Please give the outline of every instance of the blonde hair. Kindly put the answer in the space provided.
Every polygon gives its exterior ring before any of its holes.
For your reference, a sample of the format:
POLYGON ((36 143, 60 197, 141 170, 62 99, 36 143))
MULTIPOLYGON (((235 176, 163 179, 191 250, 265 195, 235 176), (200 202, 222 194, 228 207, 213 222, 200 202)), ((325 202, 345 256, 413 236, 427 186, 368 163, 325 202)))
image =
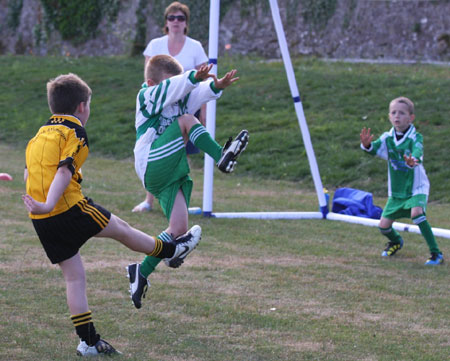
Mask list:
POLYGON ((69 73, 70 74, 61 75, 47 82, 47 93, 48 103, 50 110, 53 114, 73 114, 81 102, 87 102, 92 93, 92 91, 85 81, 75 74, 69 73))
POLYGON ((414 114, 414 104, 409 98, 405 97, 400 97, 393 99, 390 103, 389 107, 390 107, 395 103, 401 103, 406 105, 408 110, 410 114, 414 114))
POLYGON ((151 80, 153 83, 158 84, 165 79, 172 76, 178 75, 183 73, 183 67, 176 59, 169 55, 157 55, 151 57, 147 63, 145 67, 145 80, 151 80))
POLYGON ((170 4, 165 10, 164 14, 165 24, 163 30, 164 34, 168 34, 169 30, 166 24, 168 15, 170 13, 174 13, 178 11, 180 11, 185 15, 186 19, 186 27, 184 31, 185 36, 188 32, 189 27, 190 11, 188 6, 177 1, 175 1, 170 4))

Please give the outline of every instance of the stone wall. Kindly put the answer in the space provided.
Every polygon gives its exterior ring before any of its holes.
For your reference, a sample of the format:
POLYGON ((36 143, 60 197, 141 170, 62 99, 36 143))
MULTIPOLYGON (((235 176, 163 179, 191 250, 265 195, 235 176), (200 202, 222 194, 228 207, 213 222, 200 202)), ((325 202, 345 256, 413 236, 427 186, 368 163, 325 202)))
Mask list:
MULTIPOLYGON (((305 0, 279 0, 280 11, 291 55, 300 54, 331 58, 361 58, 429 61, 450 61, 450 0, 430 1, 402 0, 336 0, 336 5, 329 17, 319 24, 311 22, 305 14, 305 0)), ((137 22, 136 10, 143 1, 135 0, 121 0, 121 9, 115 21, 111 23, 103 19, 94 38, 78 45, 62 40, 60 35, 55 31, 45 35, 37 46, 36 28, 45 16, 40 0, 24 0, 16 29, 8 25, 11 9, 9 1, 0 0, 0 54, 32 54, 41 55, 56 54, 77 56, 86 55, 111 55, 130 54, 137 49, 138 53, 144 44, 136 44, 137 22)), ((236 0, 221 20, 219 38, 219 50, 222 55, 225 51, 235 54, 256 54, 269 58, 280 57, 276 35, 272 20, 269 6, 262 0, 260 4, 247 10, 247 15, 243 16, 240 1, 236 0)), ((152 16, 146 16, 146 42, 162 34, 160 27, 152 16)), ((147 14, 152 14, 152 1, 148 1, 144 10, 147 14)), ((198 36, 206 48, 208 44, 207 33, 198 36)), ((192 18, 191 27, 195 26, 196 19, 192 18)))

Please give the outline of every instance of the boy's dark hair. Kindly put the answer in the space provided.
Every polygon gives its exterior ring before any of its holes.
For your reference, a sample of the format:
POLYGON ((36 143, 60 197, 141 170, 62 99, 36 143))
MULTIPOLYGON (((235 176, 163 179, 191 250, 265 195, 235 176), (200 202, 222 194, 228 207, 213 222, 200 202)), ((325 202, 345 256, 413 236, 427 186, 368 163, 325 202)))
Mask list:
POLYGON ((169 76, 169 77, 177 75, 183 73, 183 68, 181 64, 177 60, 171 56, 167 55, 157 55, 151 57, 147 63, 145 69, 145 80, 153 80, 154 84, 158 84, 169 76))
POLYGON ((414 108, 414 104, 409 98, 401 96, 401 97, 396 98, 394 99, 390 102, 390 106, 394 103, 402 103, 406 105, 410 114, 414 114, 415 110, 414 108))
POLYGON ((92 93, 90 87, 79 77, 75 74, 70 73, 68 74, 60 75, 54 79, 49 80, 47 84, 47 93, 48 103, 50 110, 53 114, 73 114, 81 102, 87 102, 92 93))
MULTIPOLYGON (((165 24, 166 24, 168 14, 170 13, 174 13, 178 11, 180 11, 185 15, 186 19, 186 29, 185 27, 184 32, 185 36, 188 33, 189 27, 190 11, 188 6, 177 1, 170 3, 165 10, 164 14, 164 18, 165 24)), ((167 26, 165 25, 164 24, 163 32, 164 30, 164 34, 168 34, 169 30, 167 26)))

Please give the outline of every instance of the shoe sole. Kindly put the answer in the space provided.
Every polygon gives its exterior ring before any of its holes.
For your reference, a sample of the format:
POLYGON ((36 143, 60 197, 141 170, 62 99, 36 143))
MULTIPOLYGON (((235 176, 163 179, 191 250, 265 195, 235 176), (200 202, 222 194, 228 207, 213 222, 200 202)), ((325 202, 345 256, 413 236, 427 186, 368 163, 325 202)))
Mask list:
POLYGON ((196 245, 190 250, 189 249, 185 252, 181 254, 182 257, 179 256, 169 261, 165 262, 168 267, 173 268, 178 268, 184 263, 184 259, 196 248, 198 244, 201 239, 201 227, 200 229, 199 225, 197 229, 195 225, 194 227, 192 227, 190 231, 192 235, 193 238, 198 237, 198 240, 196 245), (193 233, 197 232, 198 234, 196 235, 193 233))
MULTIPOLYGON (((132 282, 131 280, 135 280, 136 276, 136 270, 130 270, 130 267, 128 266, 126 267, 127 271, 127 276, 130 281, 129 284, 129 289, 130 297, 132 301, 132 304, 136 307, 134 308, 140 309, 142 306, 142 304, 140 299, 136 299, 136 301, 133 297, 132 282)), ((147 289, 149 287, 148 283, 147 285, 147 289)), ((142 293, 145 294, 145 292, 142 293)))
POLYGON ((231 144, 229 149, 227 149, 225 156, 220 163, 225 164, 227 165, 223 170, 223 166, 219 166, 220 170, 225 173, 229 173, 233 172, 236 164, 236 160, 240 155, 246 148, 248 144, 249 135, 247 130, 242 130, 235 139, 232 143, 239 142, 235 147, 237 147, 231 151, 231 144))

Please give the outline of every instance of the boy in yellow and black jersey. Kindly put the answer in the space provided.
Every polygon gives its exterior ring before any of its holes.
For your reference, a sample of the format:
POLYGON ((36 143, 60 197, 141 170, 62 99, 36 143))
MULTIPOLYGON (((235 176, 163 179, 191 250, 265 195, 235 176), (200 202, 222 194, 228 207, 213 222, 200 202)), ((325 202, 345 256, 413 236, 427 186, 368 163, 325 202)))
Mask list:
POLYGON ((44 214, 30 214, 31 219, 38 219, 45 218, 56 215, 68 210, 84 198, 81 191, 81 183, 82 179, 81 166, 85 161, 89 153, 87 136, 86 131, 77 117, 69 115, 53 115, 45 125, 41 127, 35 137, 31 139, 26 150, 27 168, 29 171, 29 176, 27 180, 27 193, 37 201, 44 202, 47 195, 45 190, 49 188, 59 167, 66 165, 72 174, 72 177, 67 187, 51 212, 44 214))
POLYGON ((83 195, 81 188, 82 175, 81 168, 89 153, 88 141, 85 126, 90 114, 91 88, 80 78, 74 74, 61 75, 47 83, 47 91, 49 107, 53 115, 29 142, 26 151, 26 167, 24 177, 26 181, 26 193, 22 197, 37 234, 46 253, 51 262, 60 266, 66 283, 67 302, 75 330, 81 340, 76 352, 82 356, 119 353, 108 342, 104 341, 96 331, 88 304, 86 292, 86 276, 79 249, 92 236, 112 238, 120 242, 132 250, 163 259, 174 260, 191 252, 200 240, 193 238, 170 242, 164 242, 158 238, 154 238, 134 228, 104 208, 83 195))

